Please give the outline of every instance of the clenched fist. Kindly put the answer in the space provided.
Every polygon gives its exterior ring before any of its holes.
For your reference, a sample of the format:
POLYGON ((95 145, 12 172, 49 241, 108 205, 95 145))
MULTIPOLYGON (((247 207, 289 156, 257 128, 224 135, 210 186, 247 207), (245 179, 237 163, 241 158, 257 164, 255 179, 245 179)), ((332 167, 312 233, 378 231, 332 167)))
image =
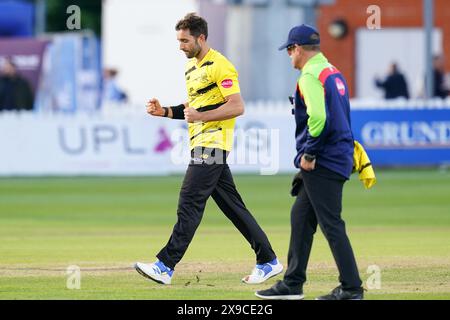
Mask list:
POLYGON ((147 113, 154 116, 163 116, 164 114, 164 110, 161 106, 159 102, 156 98, 153 98, 149 100, 146 105, 147 109, 147 113))
POLYGON ((184 111, 185 120, 189 123, 197 122, 198 121, 202 121, 202 114, 192 107, 188 107, 190 108, 185 108, 184 111))

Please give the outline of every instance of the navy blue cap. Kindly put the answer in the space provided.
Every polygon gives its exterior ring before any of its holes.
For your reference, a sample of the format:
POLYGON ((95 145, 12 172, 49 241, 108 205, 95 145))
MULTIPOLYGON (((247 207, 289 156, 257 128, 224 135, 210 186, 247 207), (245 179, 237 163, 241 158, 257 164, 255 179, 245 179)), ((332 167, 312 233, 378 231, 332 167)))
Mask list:
POLYGON ((289 32, 288 39, 286 43, 279 47, 279 50, 282 50, 294 44, 303 45, 315 45, 320 44, 320 36, 317 30, 313 27, 309 25, 303 24, 302 25, 293 27, 289 32))

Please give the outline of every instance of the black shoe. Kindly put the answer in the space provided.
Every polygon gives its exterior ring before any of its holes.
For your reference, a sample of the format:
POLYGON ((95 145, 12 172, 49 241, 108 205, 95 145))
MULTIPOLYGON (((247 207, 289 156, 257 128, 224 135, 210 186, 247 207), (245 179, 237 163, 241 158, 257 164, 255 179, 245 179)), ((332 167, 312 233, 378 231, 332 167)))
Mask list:
POLYGON ((269 289, 258 291, 254 293, 258 298, 270 300, 302 300, 304 297, 303 292, 300 286, 298 287, 290 287, 286 285, 283 281, 279 281, 269 289))
POLYGON ((342 289, 342 286, 339 286, 333 290, 330 294, 322 296, 316 298, 316 300, 363 300, 364 292, 363 294, 364 290, 362 287, 356 289, 346 290, 342 289))

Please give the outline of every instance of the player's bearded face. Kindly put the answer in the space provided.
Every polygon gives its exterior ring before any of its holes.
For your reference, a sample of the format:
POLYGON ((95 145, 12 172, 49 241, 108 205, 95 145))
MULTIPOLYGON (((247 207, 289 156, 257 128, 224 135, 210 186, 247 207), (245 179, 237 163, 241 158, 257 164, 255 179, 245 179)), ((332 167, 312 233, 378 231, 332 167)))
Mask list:
POLYGON ((179 30, 177 34, 177 38, 179 42, 180 46, 179 48, 185 53, 186 57, 190 59, 195 57, 200 53, 201 49, 201 45, 198 38, 199 37, 195 37, 190 34, 189 30, 179 30))
POLYGON ((190 59, 196 57, 199 53, 201 51, 201 47, 198 41, 198 39, 194 39, 193 43, 192 44, 189 49, 185 50, 183 50, 188 58, 190 59))

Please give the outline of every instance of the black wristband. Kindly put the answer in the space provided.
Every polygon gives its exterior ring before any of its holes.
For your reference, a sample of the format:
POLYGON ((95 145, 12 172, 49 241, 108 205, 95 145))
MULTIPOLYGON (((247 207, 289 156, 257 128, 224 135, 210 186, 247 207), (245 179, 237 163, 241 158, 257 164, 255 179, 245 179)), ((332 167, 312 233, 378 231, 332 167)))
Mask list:
POLYGON ((308 162, 313 162, 316 158, 316 156, 314 155, 309 154, 305 153, 304 154, 304 159, 308 162))
POLYGON ((164 113, 163 117, 167 117, 169 112, 169 108, 167 107, 163 107, 164 111, 164 113))
POLYGON ((181 104, 177 106, 172 106, 170 107, 172 111, 172 118, 175 119, 185 119, 184 115, 184 111, 185 107, 184 104, 181 104))

